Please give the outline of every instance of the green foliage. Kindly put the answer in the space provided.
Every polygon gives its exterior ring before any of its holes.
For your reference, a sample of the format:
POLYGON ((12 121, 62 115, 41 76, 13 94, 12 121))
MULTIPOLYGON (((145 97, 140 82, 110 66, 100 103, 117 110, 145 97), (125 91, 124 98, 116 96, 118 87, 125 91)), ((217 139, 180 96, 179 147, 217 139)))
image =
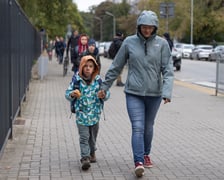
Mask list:
MULTIPOLYGON (((31 21, 38 29, 45 28, 50 38, 54 37, 57 35, 64 36, 66 32, 66 28, 68 24, 72 25, 73 29, 77 29, 82 33, 86 33, 97 40, 100 40, 101 34, 100 26, 102 25, 102 41, 108 41, 113 39, 113 17, 109 16, 105 13, 107 11, 115 15, 116 23, 116 31, 121 31, 126 35, 130 35, 136 33, 136 21, 139 14, 142 10, 151 10, 156 12, 159 18, 159 25, 158 34, 161 35, 168 30, 172 37, 179 41, 188 43, 190 42, 191 26, 191 0, 140 0, 135 8, 127 3, 127 0, 124 0, 120 3, 116 4, 110 1, 104 1, 97 6, 90 7, 90 12, 87 13, 83 12, 78 12, 77 5, 70 0, 18 0, 18 1, 31 21), (165 2, 170 2, 174 3, 174 17, 169 17, 168 19, 160 17, 160 4, 165 2)), ((194 8, 193 39, 195 44, 204 43, 210 43, 213 39, 217 41, 224 41, 223 28, 224 30, 224 0, 194 0, 194 8)))
POLYGON ((70 24, 75 28, 82 30, 84 30, 82 19, 77 9, 76 3, 75 5, 72 1, 73 0, 37 0, 39 1, 31 0, 18 0, 19 3, 29 18, 32 24, 39 29, 44 28, 51 39, 55 37, 56 36, 65 36, 67 30, 66 28, 68 24, 70 24))
POLYGON ((128 1, 124 0, 120 3, 116 4, 108 1, 105 1, 98 5, 97 7, 93 6, 90 12, 91 13, 81 13, 81 15, 84 21, 83 21, 87 30, 88 33, 89 31, 89 35, 93 37, 97 40, 99 41, 101 36, 100 27, 100 23, 101 23, 99 19, 100 18, 102 22, 102 35, 103 41, 111 41, 113 38, 113 17, 106 14, 105 12, 107 11, 111 13, 115 16, 116 24, 116 31, 121 31, 125 34, 127 29, 129 29, 127 25, 126 28, 123 24, 125 22, 121 19, 125 19, 126 24, 130 24, 131 23, 127 23, 129 15, 130 5, 126 2, 128 1))

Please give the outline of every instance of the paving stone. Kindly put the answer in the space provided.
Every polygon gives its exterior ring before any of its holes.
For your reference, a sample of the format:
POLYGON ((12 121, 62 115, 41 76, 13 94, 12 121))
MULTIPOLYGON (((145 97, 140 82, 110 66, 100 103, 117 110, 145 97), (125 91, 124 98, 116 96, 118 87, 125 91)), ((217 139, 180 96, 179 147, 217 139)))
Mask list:
MULTIPOLYGON (((66 77, 62 77, 62 66, 58 64, 53 60, 49 65, 48 74, 43 80, 33 79, 31 80, 27 94, 27 100, 23 105, 20 119, 25 121, 25 123, 14 124, 13 131, 13 140, 8 141, 3 154, 0 160, 0 180, 113 180, 135 180, 133 157, 131 147, 131 127, 126 108, 123 88, 113 85, 111 89, 111 98, 105 103, 104 110, 106 121, 102 115, 97 143, 97 162, 92 164, 90 169, 85 172, 80 169, 80 161, 79 138, 74 115, 70 118, 69 102, 65 99, 64 94, 72 77, 71 70, 66 77)), ((155 167, 145 170, 145 174, 142 180, 224 180, 224 153, 223 149, 224 145, 224 124, 223 120, 224 116, 224 99, 221 95, 217 97, 200 91, 200 88, 195 89, 175 84, 174 89, 172 102, 167 105, 162 104, 156 119, 152 152, 151 157, 155 167)), ((112 61, 102 57, 102 78, 112 61)), ((127 68, 126 66, 121 78, 125 80, 127 73, 127 68)))

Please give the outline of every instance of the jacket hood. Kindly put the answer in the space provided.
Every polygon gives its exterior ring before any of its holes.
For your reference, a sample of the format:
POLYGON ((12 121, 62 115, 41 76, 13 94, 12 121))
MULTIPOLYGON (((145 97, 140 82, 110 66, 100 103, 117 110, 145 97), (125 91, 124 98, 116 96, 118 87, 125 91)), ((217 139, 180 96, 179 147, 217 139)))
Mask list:
POLYGON ((89 39, 88 44, 88 46, 93 45, 96 47, 96 43, 94 39, 89 39))
POLYGON ((82 57, 81 60, 79 68, 79 74, 83 79, 83 69, 87 61, 91 60, 94 64, 95 65, 95 69, 92 75, 91 82, 94 78, 95 80, 96 75, 99 74, 99 68, 97 63, 94 57, 90 55, 86 55, 82 57))
POLYGON ((168 32, 166 32, 162 35, 167 39, 170 39, 170 36, 168 32))
POLYGON ((143 10, 137 20, 137 26, 143 25, 147 25, 156 26, 154 27, 158 28, 158 18, 155 12, 151 11, 148 11, 144 10, 144 12, 143 10))

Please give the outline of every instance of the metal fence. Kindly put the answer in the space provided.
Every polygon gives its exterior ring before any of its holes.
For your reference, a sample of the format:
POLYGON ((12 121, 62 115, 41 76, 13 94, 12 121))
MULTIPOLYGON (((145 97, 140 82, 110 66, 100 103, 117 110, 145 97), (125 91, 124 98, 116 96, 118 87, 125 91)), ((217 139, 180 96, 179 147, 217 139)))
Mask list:
POLYGON ((21 103, 25 100, 26 95, 31 77, 31 71, 34 60, 37 59, 41 52, 40 40, 40 36, 38 31, 34 28, 15 0, 0 0, 0 25, 1 23, 0 32, 1 36, 0 47, 0 110, 0 156, 8 139, 12 137, 12 127, 13 122, 20 112, 21 107, 21 103))
POLYGON ((217 59, 216 74, 216 95, 218 95, 218 93, 224 93, 224 57, 220 56, 217 59))

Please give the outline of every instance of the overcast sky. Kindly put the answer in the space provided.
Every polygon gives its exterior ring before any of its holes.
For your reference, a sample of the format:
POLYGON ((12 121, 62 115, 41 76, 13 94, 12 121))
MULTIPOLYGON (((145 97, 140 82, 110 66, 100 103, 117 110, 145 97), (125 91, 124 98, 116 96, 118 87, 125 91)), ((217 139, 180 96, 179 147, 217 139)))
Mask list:
POLYGON ((73 0, 73 2, 75 2, 77 4, 79 12, 80 11, 86 11, 84 12, 90 11, 88 10, 90 6, 95 5, 97 6, 98 5, 105 0, 73 0))

